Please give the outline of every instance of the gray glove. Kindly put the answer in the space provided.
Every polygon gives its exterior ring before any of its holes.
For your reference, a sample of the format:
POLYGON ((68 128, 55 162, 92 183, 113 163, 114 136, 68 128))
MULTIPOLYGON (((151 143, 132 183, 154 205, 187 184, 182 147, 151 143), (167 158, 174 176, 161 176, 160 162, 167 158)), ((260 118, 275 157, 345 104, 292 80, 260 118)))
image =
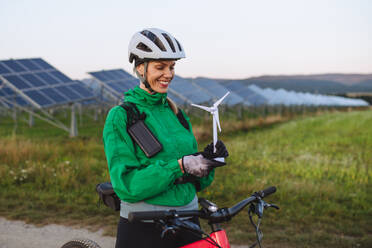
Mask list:
POLYGON ((182 165, 185 172, 189 174, 193 175, 197 177, 202 177, 207 176, 212 169, 216 167, 220 166, 220 162, 213 160, 205 158, 202 154, 198 153, 194 154, 188 155, 182 158, 182 165))

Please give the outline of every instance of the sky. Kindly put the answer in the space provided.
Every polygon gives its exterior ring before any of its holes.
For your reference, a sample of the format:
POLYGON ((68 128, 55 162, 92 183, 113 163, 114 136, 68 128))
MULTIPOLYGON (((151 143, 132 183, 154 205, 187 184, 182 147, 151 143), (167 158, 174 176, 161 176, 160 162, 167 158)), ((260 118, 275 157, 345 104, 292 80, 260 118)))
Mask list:
POLYGON ((44 59, 73 79, 82 79, 90 76, 85 72, 121 68, 129 72, 133 71, 128 59, 127 50, 130 39, 134 33, 148 27, 157 27, 167 31, 177 38, 186 50, 186 58, 177 62, 175 73, 183 77, 240 78, 265 75, 281 75, 331 73, 372 73, 372 1, 368 0, 232 0, 228 1, 210 0, 193 0, 181 1, 177 0, 139 1, 116 0, 0 0, 0 60, 39 57, 44 59))

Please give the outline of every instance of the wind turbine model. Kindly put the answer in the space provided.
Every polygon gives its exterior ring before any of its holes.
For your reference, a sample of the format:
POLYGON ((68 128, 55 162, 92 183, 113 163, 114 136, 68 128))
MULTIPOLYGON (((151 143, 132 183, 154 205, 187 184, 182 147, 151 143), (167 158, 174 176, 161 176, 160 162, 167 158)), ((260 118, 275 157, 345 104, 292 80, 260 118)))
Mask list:
MULTIPOLYGON (((217 134, 217 126, 219 130, 221 133, 221 128, 219 118, 218 106, 230 92, 227 92, 224 96, 214 103, 213 106, 209 107, 199 105, 195 104, 191 104, 191 105, 202 109, 207 111, 211 113, 213 117, 213 136, 214 152, 216 152, 217 134)), ((216 158, 215 160, 222 162, 224 162, 224 158, 216 158)))

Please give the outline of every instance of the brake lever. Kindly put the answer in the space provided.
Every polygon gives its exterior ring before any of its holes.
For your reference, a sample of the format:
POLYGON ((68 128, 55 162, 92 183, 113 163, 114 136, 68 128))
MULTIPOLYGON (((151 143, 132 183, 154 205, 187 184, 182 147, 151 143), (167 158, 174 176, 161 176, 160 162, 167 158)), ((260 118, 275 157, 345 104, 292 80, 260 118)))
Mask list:
POLYGON ((281 209, 277 206, 278 205, 268 203, 263 200, 260 198, 258 198, 258 202, 257 202, 256 206, 250 207, 252 208, 251 211, 253 210, 254 213, 260 218, 262 218, 264 210, 271 207, 277 210, 281 209))
POLYGON ((190 220, 187 220, 175 219, 173 223, 174 225, 174 226, 186 229, 192 231, 194 231, 200 234, 203 234, 203 231, 202 231, 200 226, 190 220))
POLYGON ((169 233, 173 234, 174 235, 178 229, 178 227, 173 225, 174 224, 170 224, 163 220, 155 220, 154 222, 162 229, 161 234, 161 238, 163 239, 169 233))
POLYGON ((268 208, 272 207, 273 208, 277 210, 281 209, 279 208, 280 207, 274 204, 270 204, 265 202, 265 206, 264 207, 265 209, 268 208))
POLYGON ((173 236, 176 232, 177 228, 173 226, 171 226, 165 225, 167 226, 163 227, 163 231, 162 231, 161 236, 162 240, 167 234, 168 236, 169 231, 173 236))

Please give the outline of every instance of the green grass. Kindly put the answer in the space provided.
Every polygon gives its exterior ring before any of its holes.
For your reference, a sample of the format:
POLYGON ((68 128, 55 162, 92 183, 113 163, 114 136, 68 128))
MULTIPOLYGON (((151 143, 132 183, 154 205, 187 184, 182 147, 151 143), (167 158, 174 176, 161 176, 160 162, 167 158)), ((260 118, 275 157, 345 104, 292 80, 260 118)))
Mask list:
MULTIPOLYGON (((216 184, 205 193, 210 198, 229 206, 237 200, 249 194, 253 191, 271 185, 278 186, 278 192, 267 200, 276 203, 282 207, 279 212, 271 210, 264 221, 263 229, 267 231, 266 237, 275 243, 288 242, 300 247, 310 247, 314 245, 328 247, 349 247, 364 243, 366 247, 372 244, 371 234, 372 212, 371 180, 372 150, 372 112, 334 113, 290 122, 278 125, 270 129, 253 131, 248 133, 235 135, 227 139, 227 145, 231 154, 228 165, 217 173, 216 184)), ((247 218, 243 217, 233 223, 232 232, 237 232, 237 226, 243 226, 248 229, 247 218)))
MULTIPOLYGON (((271 185, 277 186, 278 192, 266 200, 282 207, 278 212, 273 209, 266 211, 261 228, 265 234, 263 243, 264 247, 372 247, 372 189, 371 185, 372 145, 372 111, 356 111, 341 113, 326 113, 319 116, 293 120, 285 123, 268 125, 249 129, 243 128, 239 131, 230 130, 221 136, 229 150, 228 165, 217 170, 214 184, 200 195, 213 201, 221 207, 229 206, 248 196, 253 192, 271 185)), ((69 139, 65 133, 40 122, 30 129, 23 122, 19 122, 16 132, 13 132, 13 123, 7 118, 0 120, 0 215, 12 219, 21 219, 38 224, 58 223, 71 224, 80 224, 94 228, 105 227, 108 235, 115 235, 117 214, 104 207, 97 208, 97 197, 94 190, 96 183, 109 180, 101 139, 103 122, 94 122, 86 118, 83 126, 79 130, 80 138, 69 139)), ((231 242, 235 244, 250 244, 254 242, 254 232, 244 211, 226 225, 231 242)), ((238 127, 252 127, 249 125, 241 125, 238 127)), ((201 147, 207 142, 203 140, 201 147)))

